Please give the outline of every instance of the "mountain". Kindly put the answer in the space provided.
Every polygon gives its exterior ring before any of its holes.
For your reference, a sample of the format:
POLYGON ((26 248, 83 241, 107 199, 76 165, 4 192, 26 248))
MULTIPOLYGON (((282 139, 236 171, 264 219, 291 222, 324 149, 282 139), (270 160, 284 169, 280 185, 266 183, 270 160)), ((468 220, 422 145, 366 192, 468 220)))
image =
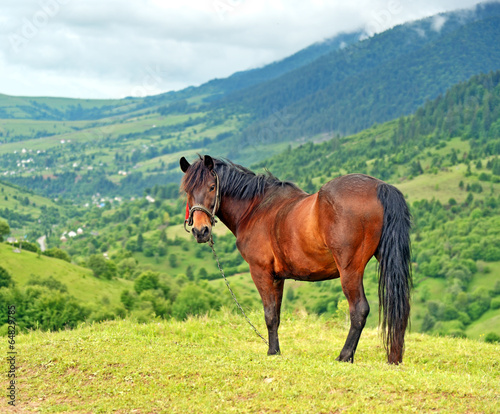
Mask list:
POLYGON ((0 94, 0 118, 7 119, 27 119, 56 121, 90 119, 97 119, 109 116, 114 116, 122 114, 123 112, 132 108, 136 108, 138 100, 133 99, 129 100, 112 99, 108 100, 92 99, 84 99, 41 97, 19 97, 0 94))
MULTIPOLYGON (((474 11, 446 13, 422 20, 398 26, 360 42, 322 56, 309 64, 287 73, 276 79, 232 94, 220 100, 219 105, 229 111, 252 114, 252 123, 243 133, 241 143, 257 140, 270 125, 278 123, 271 140, 290 140, 326 132, 338 133, 342 135, 353 133, 378 123, 413 112, 428 99, 433 99, 453 85, 479 73, 485 73, 500 68, 500 3, 490 3, 478 6, 474 11)), ((269 139, 265 133, 263 139, 269 139)))
MULTIPOLYGON (((292 179, 304 185, 317 177, 325 178, 342 173, 364 172, 384 179, 398 180, 415 178, 426 171, 432 171, 462 163, 466 161, 473 162, 485 157, 494 157, 500 154, 500 70, 487 74, 477 75, 466 81, 452 87, 443 95, 421 106, 413 115, 401 117, 383 124, 373 126, 357 134, 346 137, 336 137, 319 144, 308 143, 253 165, 254 168, 266 168, 284 179, 292 179), (433 155, 433 151, 439 151, 440 157, 447 159, 439 162, 433 155), (419 162, 422 168, 414 169, 410 162, 419 162)), ((500 169, 495 169, 495 176, 500 175, 500 169)))
POLYGON ((350 33, 343 33, 321 42, 318 42, 282 60, 272 63, 261 68, 238 72, 225 79, 215 79, 202 86, 200 89, 208 88, 212 88, 218 93, 210 97, 206 100, 216 100, 222 95, 228 94, 243 89, 275 79, 285 74, 310 63, 322 56, 337 50, 341 50, 350 45, 357 43, 365 34, 361 31, 357 31, 350 33))
POLYGON ((66 217, 66 209, 59 203, 36 194, 34 192, 0 180, 0 218, 8 222, 11 229, 11 235, 16 238, 22 238, 26 236, 33 239, 44 234, 50 234, 51 226, 66 217))
POLYGON ((299 67, 303 66, 323 55, 357 42, 364 33, 357 31, 350 33, 343 33, 331 38, 316 43, 286 58, 259 68, 238 72, 224 79, 214 79, 198 87, 190 87, 177 92, 172 92, 141 98, 111 99, 107 100, 40 97, 17 97, 0 94, 0 118, 9 119, 26 119, 68 121, 85 120, 93 120, 111 117, 123 116, 141 110, 199 96, 208 96, 206 100, 214 100, 229 93, 276 78, 299 67))

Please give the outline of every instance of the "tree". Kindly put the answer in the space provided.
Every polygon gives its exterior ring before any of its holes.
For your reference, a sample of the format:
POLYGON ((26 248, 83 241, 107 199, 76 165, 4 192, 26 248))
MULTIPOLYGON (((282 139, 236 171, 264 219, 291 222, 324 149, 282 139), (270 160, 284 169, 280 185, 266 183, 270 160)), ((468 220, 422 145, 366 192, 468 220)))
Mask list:
POLYGON ((122 260, 118 263, 117 268, 120 277, 124 278, 131 279, 134 274, 135 270, 137 266, 137 263, 135 259, 131 257, 122 260))
POLYGON ((191 283, 185 286, 179 293, 173 305, 172 310, 173 316, 180 320, 186 319, 190 315, 198 315, 206 313, 211 309, 216 309, 220 307, 220 303, 216 297, 206 290, 191 283))
POLYGON ((0 288, 3 287, 9 287, 13 285, 14 283, 11 276, 8 272, 7 270, 0 266, 0 288))
POLYGON ((110 279, 115 276, 116 276, 117 270, 115 263, 110 260, 105 259, 102 255, 95 254, 90 256, 87 262, 87 267, 93 271, 95 277, 100 278, 106 279, 110 279))
POLYGON ((421 331, 423 332, 427 332, 431 330, 434 326, 435 324, 435 320, 433 316, 432 316, 428 313, 426 313, 423 319, 421 327, 421 331))
POLYGON ((186 270, 186 275, 189 280, 192 281, 194 280, 194 274, 193 269, 191 265, 189 265, 186 270))
POLYGON ((4 241, 3 237, 9 235, 11 231, 9 226, 8 223, 3 220, 0 220, 0 242, 2 242, 4 241))
POLYGON ((149 271, 143 273, 136 279, 134 283, 134 287, 135 291, 139 294, 146 290, 157 289, 159 286, 159 274, 154 272, 149 271))
POLYGON ((202 266, 199 270, 198 275, 198 279, 206 279, 208 275, 208 274, 205 268, 203 267, 202 266))
POLYGON ((144 240, 142 233, 139 233, 137 240, 137 251, 141 251, 143 250, 143 246, 144 240))
POLYGON ((120 296, 120 299, 125 308, 129 311, 132 309, 135 301, 135 297, 131 294, 129 290, 123 290, 120 296))
POLYGON ((178 264, 177 256, 173 253, 169 255, 169 262, 170 266, 175 268, 176 266, 177 268, 178 264))

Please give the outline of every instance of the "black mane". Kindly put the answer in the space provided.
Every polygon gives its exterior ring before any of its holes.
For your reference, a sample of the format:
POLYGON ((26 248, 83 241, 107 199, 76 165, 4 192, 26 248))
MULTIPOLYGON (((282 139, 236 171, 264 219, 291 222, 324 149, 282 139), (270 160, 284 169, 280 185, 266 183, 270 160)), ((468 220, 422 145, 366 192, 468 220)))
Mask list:
MULTIPOLYGON (((227 196, 245 200, 251 199, 263 195, 265 191, 271 188, 281 188, 288 187, 300 190, 296 185, 290 182, 280 180, 268 172, 265 174, 256 174, 250 170, 240 165, 234 163, 228 160, 217 159, 213 158, 215 171, 216 171, 220 181, 220 188, 221 196, 227 196)), ((181 189, 187 192, 191 192, 207 178, 210 172, 205 166, 202 157, 199 158, 189 168, 183 178, 181 184, 181 189)))

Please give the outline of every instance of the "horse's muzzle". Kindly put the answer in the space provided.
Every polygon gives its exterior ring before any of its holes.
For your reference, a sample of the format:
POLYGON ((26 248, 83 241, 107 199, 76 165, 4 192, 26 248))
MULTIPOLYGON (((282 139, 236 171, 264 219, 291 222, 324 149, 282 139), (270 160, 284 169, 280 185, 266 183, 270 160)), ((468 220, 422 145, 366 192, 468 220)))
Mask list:
POLYGON ((198 243, 205 243, 209 241, 210 240, 211 232, 210 228, 208 226, 204 226, 200 229, 198 229, 194 227, 192 229, 192 233, 198 243))

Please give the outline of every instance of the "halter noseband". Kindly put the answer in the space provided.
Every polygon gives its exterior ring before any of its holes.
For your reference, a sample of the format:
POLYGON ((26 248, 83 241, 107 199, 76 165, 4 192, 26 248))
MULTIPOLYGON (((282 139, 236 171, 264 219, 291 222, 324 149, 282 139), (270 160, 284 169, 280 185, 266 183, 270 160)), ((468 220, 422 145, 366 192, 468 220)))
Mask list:
POLYGON ((220 181, 218 176, 215 170, 212 170, 211 173, 215 178, 216 192, 215 202, 212 211, 208 210, 205 206, 199 204, 195 205, 189 209, 188 215, 184 222, 184 228, 186 232, 191 233, 187 228, 193 226, 193 215, 195 211, 200 211, 205 213, 210 218, 211 226, 214 226, 217 221, 215 217, 216 213, 217 213, 220 206, 220 181))

